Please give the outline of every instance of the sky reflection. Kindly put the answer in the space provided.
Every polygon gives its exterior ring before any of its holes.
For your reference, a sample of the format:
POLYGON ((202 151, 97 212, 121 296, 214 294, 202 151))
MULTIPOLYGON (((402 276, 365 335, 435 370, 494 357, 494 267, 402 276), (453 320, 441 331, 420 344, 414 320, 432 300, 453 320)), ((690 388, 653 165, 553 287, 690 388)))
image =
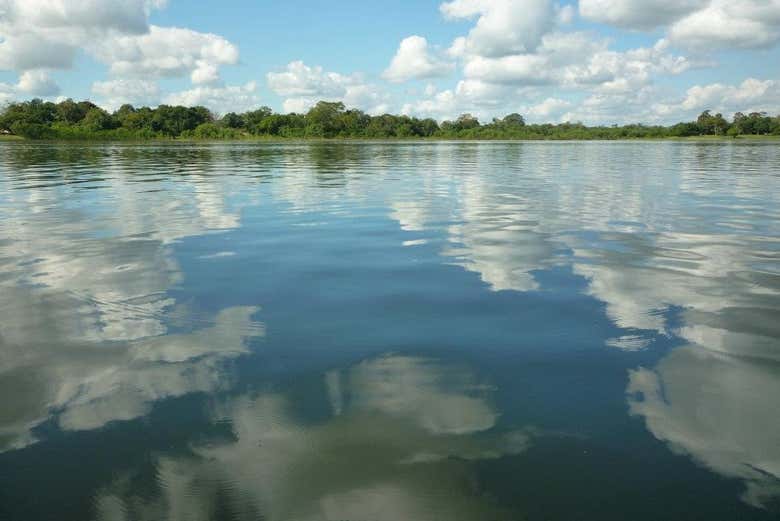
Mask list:
POLYGON ((77 146, 33 145, 3 146, 0 167, 0 396, 0 492, 0 516, 17 517, 16 499, 51 498, 68 490, 67 515, 103 519, 458 519, 571 518, 584 512, 602 519, 658 519, 658 504, 675 520, 692 507, 714 519, 772 519, 780 497, 779 408, 780 346, 780 153, 771 145, 663 143, 254 144, 77 146), (53 471, 56 486, 41 490, 30 484, 44 478, 40 454, 54 454, 52 464, 86 453, 92 460, 76 485, 53 471), (619 474, 614 493, 595 486, 619 474), (624 504, 609 504, 609 494, 625 497, 624 504))

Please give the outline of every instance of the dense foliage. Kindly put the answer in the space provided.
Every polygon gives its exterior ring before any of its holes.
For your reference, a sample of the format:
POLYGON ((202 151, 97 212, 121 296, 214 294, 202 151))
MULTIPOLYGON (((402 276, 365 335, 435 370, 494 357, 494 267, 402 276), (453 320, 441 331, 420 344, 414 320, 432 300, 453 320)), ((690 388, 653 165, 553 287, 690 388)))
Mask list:
POLYGON ((620 126, 586 126, 580 123, 542 124, 527 124, 520 114, 512 114, 485 124, 466 113, 455 120, 439 123, 435 120, 388 114, 371 116, 359 110, 346 108, 343 103, 320 101, 305 114, 278 114, 266 107, 241 114, 230 113, 218 118, 204 107, 190 107, 162 105, 154 109, 147 107, 137 108, 125 104, 112 114, 88 101, 76 102, 70 99, 57 103, 35 100, 9 104, 0 112, 0 131, 32 139, 150 139, 173 138, 196 139, 236 139, 250 137, 315 138, 414 138, 493 139, 618 139, 679 137, 713 135, 727 136, 780 134, 780 116, 771 117, 764 113, 736 114, 730 123, 720 114, 702 113, 696 121, 679 123, 668 127, 637 124, 620 126))

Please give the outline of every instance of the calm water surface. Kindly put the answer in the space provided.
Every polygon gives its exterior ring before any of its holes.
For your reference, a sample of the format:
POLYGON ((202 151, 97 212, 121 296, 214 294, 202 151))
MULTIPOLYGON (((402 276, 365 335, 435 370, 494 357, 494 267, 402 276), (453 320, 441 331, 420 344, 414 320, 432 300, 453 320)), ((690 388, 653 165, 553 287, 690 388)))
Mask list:
POLYGON ((0 520, 562 520, 777 520, 780 516, 780 147, 775 143, 521 143, 114 145, 92 146, 0 143, 0 520))

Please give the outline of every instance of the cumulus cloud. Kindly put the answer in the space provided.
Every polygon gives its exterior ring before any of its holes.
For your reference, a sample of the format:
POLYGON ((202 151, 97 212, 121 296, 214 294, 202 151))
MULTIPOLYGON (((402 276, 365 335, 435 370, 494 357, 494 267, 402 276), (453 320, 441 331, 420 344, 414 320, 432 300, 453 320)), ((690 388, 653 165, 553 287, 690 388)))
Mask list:
POLYGON ((524 112, 532 119, 540 119, 546 121, 560 114, 571 106, 572 102, 562 99, 550 97, 541 102, 527 108, 524 112))
POLYGON ((327 72, 320 66, 309 66, 301 61, 293 61, 281 72, 271 72, 266 75, 268 86, 275 93, 286 98, 283 103, 283 110, 290 112, 305 112, 319 100, 342 101, 348 106, 362 109, 372 113, 380 113, 388 111, 387 96, 377 86, 367 83, 360 74, 345 75, 334 72, 327 72))
POLYGON ((75 58, 77 47, 69 43, 49 38, 43 35, 29 34, 10 34, 5 28, 0 25, 0 63, 0 69, 7 70, 25 71, 39 68, 66 69, 71 67, 75 58))
POLYGON ((558 85, 570 87, 585 86, 599 86, 609 90, 629 90, 650 83, 656 74, 678 74, 690 68, 690 62, 684 57, 671 54, 668 50, 668 43, 663 39, 652 47, 632 49, 627 51, 609 51, 607 40, 594 40, 584 33, 551 33, 544 38, 536 53, 519 54, 495 58, 479 56, 467 60, 464 67, 464 73, 467 78, 480 79, 487 82, 523 85, 558 85))
POLYGON ((670 38, 678 43, 706 50, 718 47, 725 48, 752 48, 767 47, 774 44, 780 40, 780 0, 714 0, 706 8, 692 13, 671 26, 669 32, 670 38))
POLYGON ((560 99, 553 90, 585 93, 589 104, 576 114, 577 119, 593 121, 596 114, 612 119, 616 115, 624 116, 626 109, 618 110, 619 104, 632 100, 631 106, 635 106, 645 114, 650 105, 659 101, 650 95, 657 76, 681 74, 696 65, 686 57, 672 54, 668 41, 661 39, 654 46, 618 51, 611 50, 607 39, 595 39, 586 32, 556 32, 545 35, 535 52, 493 57, 467 54, 463 61, 463 78, 454 89, 437 92, 418 102, 407 104, 404 109, 408 113, 419 113, 441 118, 449 118, 464 112, 472 112, 484 117, 525 109, 525 113, 534 116, 564 117, 560 111, 565 108, 559 103, 554 112, 547 99, 560 99), (592 114, 582 118, 585 109, 595 110, 592 114), (641 94, 641 102, 633 102, 641 94), (614 107, 607 107, 612 101, 616 103, 614 107))
POLYGON ((2 38, 0 45, 0 69, 23 71, 38 68, 71 68, 77 50, 89 42, 102 42, 118 34, 142 34, 148 31, 147 17, 151 9, 161 7, 164 2, 157 0, 62 0, 55 2, 44 0, 4 0, 0 5, 0 34, 2 38))
POLYGON ((139 78, 188 77, 196 85, 214 85, 220 83, 219 67, 238 63, 238 48, 222 36, 176 27, 161 27, 148 24, 149 13, 166 5, 164 0, 0 0, 0 70, 17 71, 20 75, 20 91, 32 93, 36 91, 51 93, 58 89, 52 82, 42 83, 41 69, 71 69, 76 56, 82 50, 109 67, 109 72, 117 78, 139 78))
POLYGON ((255 82, 249 82, 243 85, 212 86, 202 85, 186 90, 164 94, 160 90, 158 83, 154 81, 131 78, 95 82, 92 86, 92 91, 97 97, 100 105, 110 110, 114 110, 126 103, 138 106, 155 106, 162 102, 169 105, 204 106, 219 114, 230 112, 241 112, 253 109, 260 104, 260 100, 255 82))
POLYGON ((48 71, 42 70, 30 70, 22 73, 19 78, 18 82, 14 84, 6 83, 0 83, 0 105, 12 102, 21 97, 28 97, 33 96, 47 98, 58 95, 61 92, 59 87, 50 75, 48 71))
POLYGON ((549 62, 546 56, 535 54, 520 54, 495 58, 491 58, 479 56, 468 61, 464 68, 465 77, 496 83, 515 83, 529 85, 541 85, 554 83, 552 71, 549 67, 549 62))
POLYGON ((454 89, 448 89, 438 92, 432 92, 426 97, 416 102, 405 104, 402 109, 402 113, 431 117, 438 119, 453 119, 462 113, 469 113, 483 119, 494 114, 514 111, 514 104, 512 100, 520 95, 520 89, 509 86, 485 82, 480 80, 465 79, 459 81, 454 89))
POLYGON ((453 118, 461 110, 453 90, 448 89, 443 91, 432 93, 427 97, 412 103, 405 103, 402 108, 401 113, 408 115, 415 115, 432 117, 438 119, 453 118))
POLYGON ((454 70, 454 64, 438 59, 430 53, 427 40, 423 37, 414 35, 406 38, 401 42, 398 50, 387 69, 383 73, 384 78, 393 82, 402 82, 412 79, 426 79, 446 75, 454 70))
POLYGON ((219 87, 199 86, 192 89, 170 94, 163 99, 166 104, 192 106, 202 105, 220 114, 231 112, 244 112, 257 107, 260 103, 260 99, 257 93, 257 87, 255 82, 249 82, 244 85, 219 87))
MULTIPOLYGON (((474 19, 475 23, 468 34, 455 38, 446 53, 461 66, 462 77, 454 88, 425 93, 425 98, 404 104, 404 113, 449 119, 467 111, 483 119, 519 109, 532 118, 565 118, 571 115, 592 122, 599 116, 613 123, 615 116, 625 117, 618 109, 620 103, 627 103, 641 111, 642 116, 650 114, 657 118, 648 108, 666 97, 653 87, 658 77, 681 74, 705 63, 674 52, 670 38, 661 38, 653 45, 614 51, 612 40, 591 32, 565 30, 564 26, 572 21, 575 8, 541 0, 453 0, 441 4, 440 9, 446 19, 474 19), (585 100, 575 104, 574 99, 585 100)), ((652 27, 682 18, 699 8, 705 7, 709 0, 683 0, 673 3, 666 0, 654 0, 648 3, 612 0, 586 0, 579 6, 584 17, 599 17, 608 23, 624 26, 652 27)))
POLYGON ((587 19, 620 27, 638 30, 650 30, 659 27, 668 27, 669 38, 677 44, 707 51, 718 48, 758 48, 773 45, 780 39, 780 1, 776 0, 580 0, 579 5, 580 14, 587 19))
POLYGON ((710 0, 579 0, 579 12, 584 18, 594 21, 631 29, 647 30, 666 25, 708 4, 710 0))
POLYGON ((40 96, 52 96, 57 95, 60 91, 58 86, 46 71, 38 70, 26 71, 21 74, 17 87, 18 90, 25 94, 40 96))
POLYGON ((194 83, 213 83, 219 79, 218 66, 238 63, 239 52, 236 46, 218 35, 198 32, 183 28, 150 26, 149 32, 141 35, 124 35, 101 43, 89 49, 100 61, 109 64, 111 74, 119 76, 146 77, 180 77, 189 75, 194 83))
POLYGON ((655 109, 654 104, 658 99, 662 99, 663 93, 653 86, 647 86, 634 91, 609 92, 605 91, 591 93, 560 116, 559 120, 565 121, 580 122, 587 124, 602 124, 657 123, 661 121, 661 116, 655 109))
POLYGON ((553 28, 557 20, 557 12, 551 0, 453 0, 440 5, 440 10, 446 18, 455 20, 477 18, 476 24, 470 31, 467 37, 459 43, 465 50, 474 54, 492 57, 499 57, 513 54, 533 51, 539 44, 543 35, 553 28))
POLYGON ((287 65, 283 72, 271 72, 267 74, 268 85, 275 93, 281 96, 296 96, 294 97, 321 95, 330 96, 338 96, 343 95, 346 85, 354 84, 360 81, 357 76, 347 76, 333 72, 325 72, 321 66, 309 67, 302 61, 293 61, 287 65))
POLYGON ((686 115, 691 116, 705 109, 709 109, 726 114, 732 114, 738 111, 749 112, 767 110, 771 112, 780 112, 780 80, 762 80, 754 78, 748 78, 738 85, 728 85, 720 83, 705 85, 697 85, 688 89, 684 98, 676 103, 658 104, 654 109, 661 115, 686 115))
POLYGON ((158 84, 154 81, 137 79, 116 79, 118 80, 99 81, 92 84, 92 91, 99 99, 101 106, 110 110, 114 110, 126 103, 137 105, 153 106, 159 104, 160 92, 158 84))
POLYGON ((26 26, 44 29, 86 28, 113 29, 128 33, 144 33, 147 29, 147 18, 151 9, 163 7, 166 2, 162 0, 5 0, 2 5, 4 22, 11 24, 22 24, 26 26))

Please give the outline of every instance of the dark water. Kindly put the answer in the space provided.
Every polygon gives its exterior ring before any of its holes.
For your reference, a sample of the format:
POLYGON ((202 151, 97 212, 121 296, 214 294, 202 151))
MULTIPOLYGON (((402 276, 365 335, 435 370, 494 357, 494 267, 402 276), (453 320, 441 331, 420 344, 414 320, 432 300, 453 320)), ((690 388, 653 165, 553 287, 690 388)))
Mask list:
POLYGON ((5 520, 540 520, 773 520, 780 518, 780 146, 774 143, 565 143, 62 146, 9 143, 0 146, 0 519, 5 520))

